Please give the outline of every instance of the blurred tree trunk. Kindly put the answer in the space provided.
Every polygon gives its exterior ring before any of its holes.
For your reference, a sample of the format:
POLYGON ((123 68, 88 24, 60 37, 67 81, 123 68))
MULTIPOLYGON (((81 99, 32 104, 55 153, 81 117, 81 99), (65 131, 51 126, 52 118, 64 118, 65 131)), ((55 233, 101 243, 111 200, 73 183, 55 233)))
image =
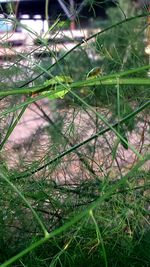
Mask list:
MULTIPOLYGON (((147 35, 147 42, 149 46, 150 44, 150 15, 148 17, 147 23, 148 21, 147 35)), ((148 10, 150 14, 150 6, 150 5, 149 3, 148 10)))
POLYGON ((75 22, 76 17, 75 14, 75 5, 74 0, 69 0, 70 6, 70 11, 71 17, 70 18, 71 22, 70 27, 71 30, 75 30, 76 27, 75 22))
POLYGON ((68 18, 70 21, 70 29, 73 30, 76 28, 76 24, 75 22, 77 18, 77 17, 86 4, 90 1, 88 0, 84 0, 78 5, 78 9, 75 5, 75 0, 69 0, 69 4, 66 3, 62 0, 57 0, 63 10, 65 14, 68 18))

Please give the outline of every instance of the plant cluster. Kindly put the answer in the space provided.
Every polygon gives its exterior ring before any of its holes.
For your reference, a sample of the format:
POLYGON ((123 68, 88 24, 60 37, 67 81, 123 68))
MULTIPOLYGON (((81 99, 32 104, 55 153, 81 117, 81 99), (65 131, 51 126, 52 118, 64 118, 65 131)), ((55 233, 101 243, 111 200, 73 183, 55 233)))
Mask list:
MULTIPOLYGON (((127 266, 146 267, 150 266, 150 252, 149 203, 150 181, 149 164, 150 160, 149 147, 149 131, 150 81, 147 75, 149 68, 148 59, 144 52, 144 45, 147 11, 139 14, 130 1, 119 0, 116 7, 107 10, 108 16, 107 25, 97 33, 79 42, 67 52, 65 47, 58 52, 53 49, 46 36, 42 37, 37 35, 30 29, 26 28, 27 32, 35 36, 38 42, 31 52, 16 53, 17 57, 3 65, 0 71, 1 82, 0 87, 0 203, 0 267, 12 266, 17 267, 24 267, 38 266, 42 267, 77 266, 106 267, 110 266, 123 267, 127 266)), ((61 31, 61 25, 56 22, 50 27, 49 32, 57 27, 57 31, 61 31)), ((20 27, 25 27, 17 21, 12 21, 20 27)), ((16 48, 10 47, 14 52, 16 48)))

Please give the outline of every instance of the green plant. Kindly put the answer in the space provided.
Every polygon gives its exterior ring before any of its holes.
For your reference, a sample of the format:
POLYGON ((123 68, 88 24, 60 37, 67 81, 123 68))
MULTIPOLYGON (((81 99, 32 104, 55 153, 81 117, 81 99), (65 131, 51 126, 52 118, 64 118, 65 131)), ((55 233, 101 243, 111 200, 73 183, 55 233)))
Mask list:
MULTIPOLYGON (((103 266, 140 266, 145 267, 150 265, 149 250, 149 192, 150 184, 149 163, 150 159, 149 148, 149 109, 150 102, 149 88, 150 82, 146 75, 149 65, 142 49, 144 23, 147 13, 136 15, 135 11, 125 18, 121 10, 124 2, 120 1, 120 5, 111 11, 112 16, 120 15, 116 23, 109 19, 110 24, 107 28, 79 43, 67 52, 61 51, 59 55, 52 52, 47 40, 27 29, 31 33, 39 40, 39 47, 29 53, 22 54, 7 68, 1 68, 0 73, 1 77, 0 94, 1 139, 0 146, 0 198, 1 202, 0 211, 0 267, 13 266, 17 267, 26 266, 52 267, 57 266, 103 266), (42 121, 39 127, 24 138, 13 143, 12 135, 27 124, 32 121, 28 130, 35 121, 42 121), (88 75, 94 67, 102 67, 98 64, 103 64, 104 75, 88 75), (37 57, 32 55, 42 47, 49 58, 37 57), (96 60, 88 56, 89 49, 95 49, 95 53, 100 53, 100 58, 96 60), (37 117, 32 118, 25 117, 27 112, 33 112, 37 117), (125 49, 130 46, 129 53, 124 62, 125 49), (140 48, 140 53, 137 54, 136 45, 140 48), (89 42, 95 38, 95 43, 89 42), (55 59, 53 65, 51 59, 55 59), (111 53, 111 57, 106 56, 111 53)), ((53 30, 59 24, 53 23, 53 30)), ((130 8, 130 0, 126 8, 130 8)))

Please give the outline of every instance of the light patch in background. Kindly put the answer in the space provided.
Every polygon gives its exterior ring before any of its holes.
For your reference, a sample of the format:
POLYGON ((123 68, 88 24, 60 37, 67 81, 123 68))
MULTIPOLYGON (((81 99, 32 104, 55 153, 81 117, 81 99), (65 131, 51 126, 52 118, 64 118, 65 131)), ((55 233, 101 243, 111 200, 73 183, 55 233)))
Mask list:
MULTIPOLYGON (((29 15, 22 15, 20 19, 20 23, 30 29, 34 32, 38 34, 40 34, 44 32, 47 32, 48 30, 48 25, 46 20, 42 20, 40 14, 39 16, 38 14, 34 16, 32 20, 31 18, 30 20, 29 15)), ((27 30, 26 29, 22 27, 22 32, 27 32, 27 30)))

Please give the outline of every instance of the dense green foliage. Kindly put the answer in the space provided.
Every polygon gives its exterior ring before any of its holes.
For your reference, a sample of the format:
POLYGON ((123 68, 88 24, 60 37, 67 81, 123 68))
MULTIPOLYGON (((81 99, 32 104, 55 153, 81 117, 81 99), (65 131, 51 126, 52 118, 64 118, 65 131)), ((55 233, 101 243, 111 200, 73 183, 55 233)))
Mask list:
MULTIPOLYGON (((107 26, 86 40, 82 41, 66 52, 65 47, 57 52, 52 50, 47 37, 33 36, 39 40, 38 45, 33 51, 24 53, 17 53, 17 57, 11 61, 6 61, 0 72, 1 81, 0 88, 0 151, 0 266, 27 267, 37 266, 42 267, 74 267, 78 266, 105 267, 113 266, 118 267, 150 267, 150 231, 149 224, 150 208, 149 204, 150 180, 149 128, 150 84, 147 74, 149 67, 149 60, 144 51, 144 43, 147 13, 138 14, 132 2, 120 0, 116 7, 107 10, 108 17, 107 26), (70 84, 60 82, 48 92, 50 99, 43 94, 31 95, 32 89, 42 88, 45 81, 60 75, 71 78, 70 84), (69 93, 62 98, 54 97, 55 92, 69 87, 69 93), (93 68, 101 68, 103 72, 93 76, 89 74, 93 68), (36 128, 32 128, 37 120, 36 128)), ((57 28, 56 33, 61 30, 56 23, 57 28)))

